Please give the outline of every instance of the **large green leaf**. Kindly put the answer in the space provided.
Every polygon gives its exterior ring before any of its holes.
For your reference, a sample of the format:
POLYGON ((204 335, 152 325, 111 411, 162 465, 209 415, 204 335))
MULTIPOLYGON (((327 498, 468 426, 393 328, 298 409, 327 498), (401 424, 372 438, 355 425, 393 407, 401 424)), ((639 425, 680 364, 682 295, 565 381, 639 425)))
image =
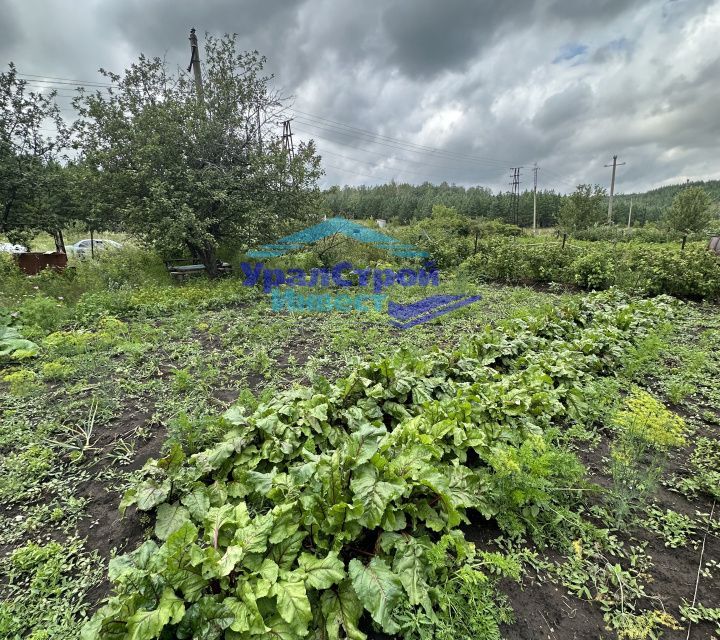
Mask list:
POLYGON ((386 510, 390 503, 401 495, 403 491, 403 485, 398 482, 392 483, 379 480, 377 470, 372 464, 368 463, 355 471, 351 483, 351 488, 354 495, 355 502, 363 505, 363 512, 356 518, 358 522, 369 529, 373 529, 379 525, 386 510))
POLYGON ((308 534, 304 531, 297 531, 296 533, 282 540, 278 543, 272 546, 270 556, 278 565, 282 569, 289 570, 301 549, 302 543, 308 534))
POLYGON ((181 621, 185 612, 185 606, 183 600, 175 595, 172 589, 166 588, 162 594, 157 609, 149 611, 138 611, 127 619, 127 640, 149 640, 159 637, 163 629, 168 623, 177 624, 181 621))
POLYGON ((340 630, 344 630, 344 637, 348 640, 365 640, 366 635, 358 629, 358 624, 363 611, 363 607, 349 580, 344 580, 336 590, 329 590, 322 593, 321 600, 321 608, 325 624, 325 629, 327 633, 327 640, 341 640, 340 630))
POLYGON ((250 631, 250 624, 251 612, 248 606, 243 602, 237 598, 233 597, 228 597, 223 600, 223 604, 231 611, 234 618, 233 622, 230 626, 230 630, 240 633, 250 631))
MULTIPOLYGON (((17 351, 23 351, 25 356, 29 356, 36 355, 38 351, 38 345, 31 341, 20 338, 8 338, 4 339, 0 338, 0 357, 12 357, 17 351)), ((20 355, 18 354, 18 360, 20 355)))
POLYGON ((233 544, 243 549, 245 553, 264 553, 267 549, 269 537, 275 523, 272 512, 264 515, 255 517, 248 525, 241 527, 237 529, 233 538, 233 544))
POLYGON ((216 597, 210 596, 205 596, 189 608, 178 629, 177 638, 192 638, 192 640, 218 640, 223 637, 225 631, 234 623, 235 619, 233 611, 216 597))
POLYGON ((186 600, 192 602, 198 599, 207 585, 207 581, 203 577, 200 569, 195 566, 193 558, 201 552, 197 544, 198 534, 197 528, 188 520, 182 526, 169 536, 164 545, 160 548, 158 564, 164 563, 163 574, 171 585, 182 592, 186 600))
POLYGON ((363 565, 358 559, 352 559, 349 564, 349 573, 353 587, 361 603, 386 633, 395 633, 400 629, 393 619, 393 611, 402 598, 403 592, 402 584, 398 576, 393 573, 385 561, 374 556, 368 565, 363 565))
POLYGON ((210 499, 206 488, 203 486, 194 488, 191 492, 186 494, 181 498, 181 502, 188 510, 192 518, 197 522, 202 522, 210 507, 210 499))
POLYGON ((286 622, 280 615, 275 615, 267 621, 267 631, 256 636, 252 635, 253 639, 262 640, 296 640, 301 635, 307 635, 307 630, 303 633, 298 632, 295 627, 286 622))
POLYGON ((299 513, 295 502, 276 506, 272 511, 272 515, 274 519, 271 533, 268 540, 272 543, 275 544, 291 536, 298 531, 300 524, 299 513))
POLYGON ((405 543, 396 556, 393 565, 393 570, 398 576, 408 596, 408 599, 411 605, 419 605, 426 598, 427 592, 427 586, 425 582, 425 569, 426 561, 424 557, 424 550, 412 537, 409 542, 405 543))
POLYGON ((157 537, 162 540, 166 540, 170 535, 190 519, 189 510, 177 503, 172 504, 164 503, 158 507, 154 532, 157 537))
POLYGON ((338 583, 345 578, 345 572, 344 563, 335 552, 331 552, 324 558, 319 558, 307 553, 302 553, 298 561, 301 571, 305 576, 306 583, 312 587, 319 590, 329 589, 333 585, 338 583))
POLYGON ((352 433, 349 438, 345 448, 345 454, 351 463, 350 465, 353 469, 369 461, 379 448, 382 438, 388 434, 385 426, 377 427, 367 422, 357 430, 352 433))
POLYGON ((300 577, 290 574, 287 579, 283 579, 273 585, 271 594, 277 597, 278 613, 299 635, 305 635, 307 631, 307 625, 312 619, 311 607, 307 595, 304 582, 300 577))
POLYGON ((169 494, 171 485, 169 480, 159 482, 153 479, 150 479, 143 482, 134 490, 128 491, 128 500, 123 499, 121 503, 121 512, 124 512, 124 508, 130 504, 136 503, 138 509, 145 511, 152 509, 165 501, 169 494))
POLYGON ((143 544, 132 552, 124 555, 111 558, 108 565, 108 578, 112 581, 116 581, 120 579, 124 573, 133 569, 146 570, 152 559, 158 551, 158 545, 152 540, 146 540, 143 544))

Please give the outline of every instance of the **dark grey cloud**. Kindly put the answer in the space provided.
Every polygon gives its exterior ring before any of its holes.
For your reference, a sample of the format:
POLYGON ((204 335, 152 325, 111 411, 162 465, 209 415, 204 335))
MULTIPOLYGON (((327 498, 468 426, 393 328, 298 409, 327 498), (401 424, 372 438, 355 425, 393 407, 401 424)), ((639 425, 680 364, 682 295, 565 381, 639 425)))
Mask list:
POLYGON ((186 34, 191 27, 195 27, 199 33, 237 33, 249 40, 258 35, 265 41, 272 33, 279 40, 295 27, 297 14, 304 4, 282 0, 216 0, 198 3, 159 0, 151 2, 144 0, 126 0, 118 3, 108 3, 107 17, 115 32, 126 41, 145 51, 150 47, 162 51, 183 51, 187 49, 186 34))
MULTIPOLYGON (((241 0, 208 0, 199 4, 166 0, 77 0, 70 11, 62 0, 33 3, 22 0, 1 0, 3 20, 0 24, 0 62, 15 61, 22 73, 96 80, 99 66, 120 72, 141 53, 162 56, 182 70, 189 61, 188 29, 193 26, 201 33, 238 33, 240 46, 266 55, 277 86, 294 97, 296 140, 316 139, 327 173, 325 184, 373 182, 392 179, 411 182, 442 181, 506 188, 510 166, 525 165, 524 176, 537 160, 543 186, 566 190, 579 182, 608 182, 609 173, 603 165, 617 152, 627 163, 618 174, 619 190, 641 189, 678 179, 720 177, 715 158, 720 122, 715 115, 720 98, 720 53, 717 48, 720 0, 523 0, 508 2, 485 0, 241 0)), ((68 87, 59 99, 68 117, 72 117, 68 87)))
POLYGON ((533 120, 535 125, 540 128, 553 130, 559 127, 568 128, 592 109, 593 95, 593 89, 586 83, 581 81, 568 87, 546 99, 533 120))
MULTIPOLYGON (((14 7, 4 0, 0 4, 0 15, 2 15, 2 20, 0 20, 0 38, 3 48, 9 49, 15 46, 20 36, 18 25, 18 21, 16 17, 14 7)), ((9 61, 3 60, 3 71, 5 71, 5 65, 9 61)))
POLYGON ((627 11, 631 11, 642 6, 644 2, 636 0, 575 0, 571 2, 564 0, 553 0, 547 7, 547 17, 552 20, 572 23, 584 26, 588 24, 617 18, 627 11))
POLYGON ((492 0, 443 0, 442 11, 438 11, 438 3, 434 0, 402 0, 389 4, 382 21, 391 51, 389 61, 399 67, 404 73, 417 78, 431 77, 443 71, 462 71, 488 46, 503 34, 504 30, 511 27, 515 19, 532 7, 533 3, 525 0, 513 2, 496 2, 492 0))

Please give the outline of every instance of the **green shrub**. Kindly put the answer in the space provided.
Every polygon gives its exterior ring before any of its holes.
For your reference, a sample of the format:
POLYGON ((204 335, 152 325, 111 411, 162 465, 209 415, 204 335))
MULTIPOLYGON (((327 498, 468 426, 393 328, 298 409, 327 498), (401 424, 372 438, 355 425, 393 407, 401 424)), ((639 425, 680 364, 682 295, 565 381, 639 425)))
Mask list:
POLYGON ((9 386, 10 394, 17 396, 23 396, 32 393, 37 387, 36 383, 37 377, 34 371, 29 369, 20 369, 3 375, 2 380, 9 386))
POLYGON ((57 360, 53 361, 47 362, 42 365, 41 369, 43 377, 47 380, 59 381, 68 379, 73 373, 74 369, 70 364, 63 360, 57 360))
POLYGON ((24 299, 20 307, 18 322, 23 328, 26 335, 33 338, 45 335, 59 328, 67 318, 68 314, 67 306, 61 301, 41 295, 24 299))
POLYGON ((494 238, 480 242, 477 254, 464 261, 460 268, 464 276, 477 282, 491 281, 528 284, 557 282, 577 286, 586 290, 602 290, 615 286, 626 290, 650 295, 667 294, 680 297, 717 299, 720 295, 720 258, 699 245, 690 245, 682 252, 677 246, 594 243, 581 246, 569 245, 563 249, 558 242, 534 243, 494 238))
POLYGON ((616 266, 614 258, 609 252, 592 251, 579 256, 572 261, 570 268, 574 284, 586 290, 604 290, 616 284, 616 266))

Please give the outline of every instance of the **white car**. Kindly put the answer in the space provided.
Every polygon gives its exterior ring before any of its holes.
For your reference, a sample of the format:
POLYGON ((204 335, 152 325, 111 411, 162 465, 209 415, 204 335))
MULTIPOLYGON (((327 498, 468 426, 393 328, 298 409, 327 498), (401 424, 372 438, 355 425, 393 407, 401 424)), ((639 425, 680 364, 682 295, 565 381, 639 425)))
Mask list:
POLYGON ((0 252, 16 254, 17 253, 23 253, 28 251, 26 247, 22 245, 18 244, 4 243, 0 243, 0 252))
MULTIPOLYGON (((79 257, 92 254, 91 239, 84 239, 66 247, 66 250, 69 255, 75 255, 79 257)), ((107 239, 94 239, 94 251, 102 251, 106 249, 120 249, 123 245, 115 241, 107 239)))

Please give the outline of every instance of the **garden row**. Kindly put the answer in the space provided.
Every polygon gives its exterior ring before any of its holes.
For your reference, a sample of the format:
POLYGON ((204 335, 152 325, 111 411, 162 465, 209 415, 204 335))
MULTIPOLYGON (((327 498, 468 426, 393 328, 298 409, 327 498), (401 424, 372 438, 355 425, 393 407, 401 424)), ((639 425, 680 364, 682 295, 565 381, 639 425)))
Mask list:
MULTIPOLYGON (((581 539, 605 536, 576 511, 585 470, 559 437, 561 426, 590 419, 595 410, 586 393, 599 377, 616 369, 632 344, 651 333, 672 311, 663 299, 629 302, 614 291, 479 332, 455 350, 416 355, 403 351, 392 357, 359 365, 340 381, 285 391, 247 415, 239 405, 224 414, 229 430, 222 443, 188 458, 176 445, 165 458, 147 463, 142 480, 124 496, 121 507, 155 512, 155 536, 130 554, 112 559, 108 572, 116 592, 85 627, 83 638, 233 638, 364 638, 369 626, 407 638, 499 638, 499 625, 512 617, 498 584, 501 577, 519 578, 523 554, 477 551, 460 530, 470 517, 495 521, 510 540, 528 536, 538 544, 570 549, 581 539)), ((667 447, 682 441, 683 424, 644 392, 635 391, 618 425, 650 447, 667 447), (652 434, 637 433, 637 424, 652 425, 652 434)), ((672 625, 672 619, 637 610, 627 589, 621 600, 608 595, 602 602, 607 624, 622 633, 640 625, 672 625)))

